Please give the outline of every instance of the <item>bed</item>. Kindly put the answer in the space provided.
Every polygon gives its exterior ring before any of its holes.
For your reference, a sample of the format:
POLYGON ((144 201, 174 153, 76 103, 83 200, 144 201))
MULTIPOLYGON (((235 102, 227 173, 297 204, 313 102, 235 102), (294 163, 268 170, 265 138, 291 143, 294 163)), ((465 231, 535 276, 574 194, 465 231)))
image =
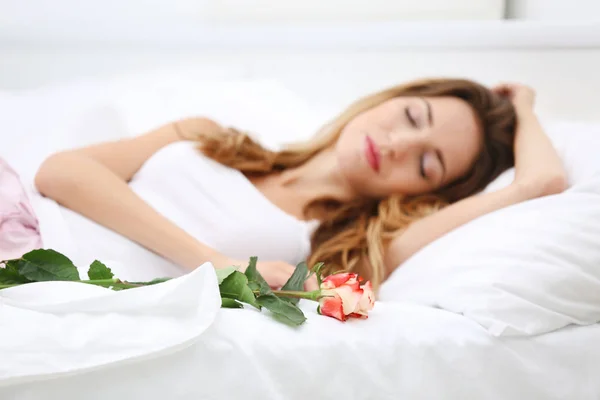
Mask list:
MULTIPOLYGON (((218 30, 211 41, 170 39, 173 46, 145 48, 143 33, 126 43, 107 42, 109 46, 83 51, 54 37, 48 38, 55 51, 51 53, 31 46, 19 48, 4 43, 0 103, 2 154, 30 181, 40 160, 54 149, 137 134, 163 121, 201 111, 258 133, 263 141, 273 146, 313 131, 355 96, 398 81, 426 75, 466 76, 487 83, 510 80, 526 81, 538 89, 540 114, 556 132, 553 139, 568 162, 573 191, 570 196, 513 210, 518 216, 496 215, 474 224, 419 254, 385 289, 368 320, 343 323, 318 315, 313 302, 300 303, 309 320, 300 330, 285 327, 255 310, 220 310, 210 265, 163 285, 116 293, 82 285, 47 283, 0 291, 0 398, 5 399, 223 399, 303 399, 307 398, 392 399, 599 399, 600 383, 594 372, 600 360, 600 301, 597 297, 600 259, 593 237, 600 237, 598 163, 600 110, 596 101, 600 88, 600 30, 598 26, 543 23, 505 23, 498 21, 448 24, 361 25, 352 30, 360 40, 351 40, 344 27, 316 30, 299 27, 237 28, 218 30), (588 214, 565 215, 545 233, 535 229, 539 250, 558 241, 577 250, 580 257, 559 253, 561 270, 527 261, 537 256, 530 248, 507 256, 499 250, 519 227, 504 220, 520 219, 533 229, 543 220, 528 207, 554 215, 566 205, 588 214), (507 232, 494 246, 481 242, 481 252, 451 251, 467 239, 490 234, 490 226, 499 227, 507 232), (562 222, 585 225, 585 238, 560 229, 562 222), (505 275, 477 275, 473 269, 487 262, 505 275), (235 57, 221 49, 233 47, 242 32, 246 41, 235 57), (527 273, 520 282, 506 280, 518 267, 527 273), (558 300, 527 297, 545 291, 556 294, 558 300), (283 33, 293 45, 281 49, 283 33), (440 274, 438 279, 424 280, 422 274, 440 274), (486 249, 496 255, 492 264, 484 253, 486 249), (33 61, 46 67, 41 71, 31 66, 33 61), (160 65, 166 54, 172 56, 167 65, 160 65), (410 47, 401 39, 413 37, 410 47), (562 281, 569 290, 558 290, 562 281)), ((59 229, 47 234, 51 245, 69 249, 69 233, 59 229)), ((32 38, 16 35, 13 44, 23 44, 32 38)))
MULTIPOLYGON (((416 399, 457 399, 470 398, 493 399, 516 398, 547 399, 595 399, 599 393, 595 372, 600 354, 597 344, 600 326, 570 328, 533 338, 498 339, 491 336, 477 324, 465 317, 442 310, 410 304, 378 303, 368 320, 343 324, 317 315, 310 303, 302 306, 309 319, 306 325, 297 331, 284 326, 253 310, 220 310, 212 323, 201 335, 180 342, 173 339, 173 332, 163 329, 161 348, 152 348, 146 341, 143 355, 85 368, 80 362, 76 371, 8 380, 0 390, 4 399, 69 398, 84 398, 207 399, 236 398, 303 399, 307 398, 394 399, 401 397, 416 399)), ((94 346, 63 339, 61 357, 75 366, 82 353, 96 360, 130 342, 140 331, 128 333, 129 324, 123 324, 120 339, 111 343, 97 339, 94 346)), ((60 357, 46 349, 45 361, 35 369, 51 366, 50 359, 60 357)), ((152 327, 147 321, 140 329, 152 327)))

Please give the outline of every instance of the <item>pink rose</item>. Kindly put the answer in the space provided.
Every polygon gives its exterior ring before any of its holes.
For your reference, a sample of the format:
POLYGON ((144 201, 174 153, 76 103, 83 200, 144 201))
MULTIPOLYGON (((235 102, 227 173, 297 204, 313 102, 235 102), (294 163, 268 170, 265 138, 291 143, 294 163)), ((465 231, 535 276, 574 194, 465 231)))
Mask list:
POLYGON ((363 291, 363 294, 356 309, 354 310, 355 317, 364 318, 368 317, 368 313, 374 306, 375 302, 375 298, 371 283, 372 282, 368 281, 360 287, 363 291))
POLYGON ((374 306, 374 294, 372 290, 372 284, 368 282, 361 286, 358 275, 354 273, 341 273, 339 274, 331 275, 323 279, 320 288, 320 295, 318 312, 323 315, 329 316, 345 322, 349 318, 368 318, 368 313, 374 306))

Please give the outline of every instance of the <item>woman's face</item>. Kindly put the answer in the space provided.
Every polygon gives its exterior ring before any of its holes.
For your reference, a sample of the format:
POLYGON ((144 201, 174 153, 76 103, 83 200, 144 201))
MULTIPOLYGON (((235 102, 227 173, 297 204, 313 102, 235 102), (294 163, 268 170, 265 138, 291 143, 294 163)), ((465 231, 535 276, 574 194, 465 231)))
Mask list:
POLYGON ((415 195, 433 192, 467 173, 475 161, 482 145, 482 133, 473 110, 465 101, 454 97, 398 97, 387 101, 357 116, 344 128, 335 148, 338 164, 346 181, 358 195, 379 198, 395 194, 415 195))

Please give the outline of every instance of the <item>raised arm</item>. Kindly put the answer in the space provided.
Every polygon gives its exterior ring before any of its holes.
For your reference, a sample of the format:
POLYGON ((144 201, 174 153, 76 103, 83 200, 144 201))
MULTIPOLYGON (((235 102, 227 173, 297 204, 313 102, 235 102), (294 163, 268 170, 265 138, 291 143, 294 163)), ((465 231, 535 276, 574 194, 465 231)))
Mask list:
POLYGON ((560 193, 566 189, 567 182, 566 175, 561 161, 552 144, 544 132, 533 110, 534 94, 532 89, 519 85, 502 85, 495 90, 511 98, 517 111, 518 124, 515 141, 515 178, 512 184, 495 192, 476 195, 457 202, 433 214, 413 223, 389 244, 385 257, 385 266, 388 274, 422 248, 443 235, 468 222, 487 213, 530 199, 560 193))
MULTIPOLYGON (((222 128, 213 121, 202 118, 193 118, 168 124, 138 137, 103 143, 83 148, 64 151, 51 156, 42 164, 35 178, 35 184, 40 193, 102 225, 134 241, 183 267, 194 269, 208 260, 217 268, 233 265, 246 266, 247 260, 232 260, 197 240, 156 211, 128 187, 127 183, 147 160, 156 152, 166 145, 195 136, 199 132, 222 128)), ((258 263, 259 269, 267 281, 275 287, 283 285, 294 270, 292 266, 277 260, 258 263)))

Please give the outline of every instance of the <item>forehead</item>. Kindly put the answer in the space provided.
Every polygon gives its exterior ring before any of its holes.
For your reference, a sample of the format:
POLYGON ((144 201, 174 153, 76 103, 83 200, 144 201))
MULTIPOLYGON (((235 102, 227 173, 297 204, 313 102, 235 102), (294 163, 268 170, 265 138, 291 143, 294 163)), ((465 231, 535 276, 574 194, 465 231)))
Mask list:
POLYGON ((468 131, 473 132, 479 130, 477 118, 473 109, 466 101, 455 97, 425 97, 429 103, 435 116, 435 122, 434 127, 445 128, 456 132, 463 131, 468 131))

